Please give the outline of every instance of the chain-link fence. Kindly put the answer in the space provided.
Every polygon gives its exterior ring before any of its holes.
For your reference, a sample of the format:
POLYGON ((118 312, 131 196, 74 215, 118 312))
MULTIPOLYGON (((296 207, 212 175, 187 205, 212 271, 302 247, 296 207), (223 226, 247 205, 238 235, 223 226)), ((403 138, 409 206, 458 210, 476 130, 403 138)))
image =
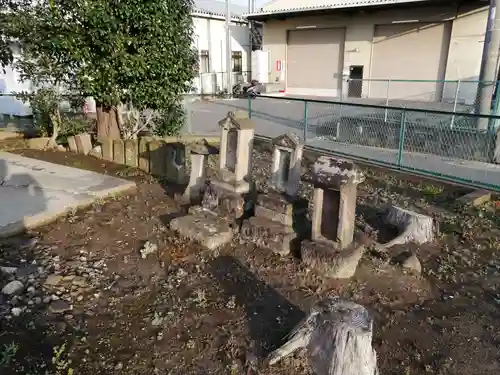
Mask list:
POLYGON ((495 165, 496 141, 495 122, 500 121, 500 116, 483 115, 418 108, 406 108, 347 102, 337 102, 261 96, 254 100, 247 100, 250 115, 256 124, 256 134, 272 137, 288 132, 293 132, 301 136, 305 141, 306 145, 367 162, 392 166, 401 169, 412 170, 446 180, 486 187, 500 191, 500 166, 495 165), (485 130, 479 127, 480 119, 485 120, 488 126, 485 130), (449 126, 453 121, 456 126, 449 126))
MULTIPOLYGON (((358 98, 375 105, 430 109, 440 111, 448 111, 464 113, 471 113, 477 111, 480 105, 477 93, 481 82, 476 80, 443 80, 439 81, 425 80, 372 79, 348 79, 345 83, 343 98, 351 102, 357 102, 358 98)), ((483 82, 496 88, 496 82, 483 82)))

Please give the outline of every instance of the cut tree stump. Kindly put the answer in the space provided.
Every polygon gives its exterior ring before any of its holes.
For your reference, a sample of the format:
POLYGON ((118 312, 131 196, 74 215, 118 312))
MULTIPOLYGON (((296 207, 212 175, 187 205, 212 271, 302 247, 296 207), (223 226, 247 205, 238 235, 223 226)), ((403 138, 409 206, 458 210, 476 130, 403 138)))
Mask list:
POLYGON ((411 243, 422 244, 434 241, 434 222, 431 217, 395 206, 390 206, 387 212, 386 221, 389 224, 397 227, 400 233, 397 237, 385 244, 380 245, 384 248, 388 248, 397 245, 411 243))
POLYGON ((285 357, 300 349, 307 349, 309 362, 314 373, 318 375, 378 375, 376 352, 372 347, 373 320, 366 308, 361 305, 335 297, 322 300, 313 306, 305 319, 296 326, 288 336, 289 340, 282 346, 270 354, 267 359, 268 365, 273 365, 285 357))

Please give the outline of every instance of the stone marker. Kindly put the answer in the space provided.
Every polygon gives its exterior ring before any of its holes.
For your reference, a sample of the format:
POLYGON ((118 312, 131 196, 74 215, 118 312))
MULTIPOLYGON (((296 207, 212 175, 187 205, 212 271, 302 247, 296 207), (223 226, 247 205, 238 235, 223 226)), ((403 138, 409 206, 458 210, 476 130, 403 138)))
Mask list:
POLYGON ((76 141, 74 136, 71 136, 67 138, 68 145, 71 152, 77 153, 78 151, 76 141))
POLYGON ((124 144, 123 140, 113 140, 113 159, 115 163, 120 164, 125 164, 125 153, 124 144))
POLYGON ((190 202, 197 201, 202 198, 202 193, 206 183, 206 170, 208 162, 208 156, 214 154, 218 153, 218 149, 209 145, 205 139, 202 139, 191 147, 190 159, 191 163, 191 171, 188 185, 183 195, 186 200, 190 202))
POLYGON ((325 156, 320 156, 314 165, 313 170, 304 177, 314 185, 314 191, 311 236, 311 241, 303 241, 301 254, 303 261, 310 266, 324 273, 326 277, 341 278, 347 278, 352 276, 363 253, 363 246, 353 242, 354 236, 357 185, 364 181, 364 176, 351 161, 325 156))
POLYGON ((167 181, 176 184, 184 184, 187 179, 185 155, 186 151, 186 148, 184 144, 179 142, 173 143, 167 143, 166 145, 165 174, 167 181))
POLYGON ((124 141, 125 163, 127 166, 136 167, 138 166, 138 140, 129 139, 124 141))
POLYGON ((110 161, 114 161, 113 157, 114 153, 113 148, 113 140, 111 139, 105 139, 100 141, 102 148, 102 158, 105 160, 110 161))
POLYGON ((92 149, 92 145, 91 138, 90 134, 86 133, 82 133, 75 136, 75 140, 77 148, 77 152, 84 155, 88 155, 92 149))
POLYGON ((232 219, 238 219, 234 215, 245 211, 245 200, 243 196, 251 191, 250 186, 249 175, 251 167, 251 160, 253 145, 253 140, 255 125, 246 112, 239 111, 235 113, 229 112, 227 116, 219 122, 221 129, 221 140, 220 147, 219 168, 217 172, 217 178, 212 179, 210 188, 206 190, 202 205, 209 210, 216 211, 221 215, 226 216, 232 219))
POLYGON ((138 162, 138 168, 148 173, 150 172, 149 157, 149 152, 148 143, 152 141, 154 139, 151 137, 143 137, 139 139, 138 162))
POLYGON ((300 179, 300 172, 302 157, 303 145, 295 134, 286 134, 273 139, 273 146, 272 175, 270 183, 270 191, 266 194, 258 194, 255 210, 255 216, 243 222, 241 233, 243 238, 260 246, 268 248, 281 255, 286 255, 290 253, 293 241, 303 236, 306 229, 305 218, 308 204, 307 200, 298 197, 297 195, 300 179), (300 229, 300 234, 293 228, 300 229))
MULTIPOLYGON (((230 112, 227 117, 220 121, 221 133, 220 163, 217 178, 204 185, 201 206, 190 207, 189 215, 173 219, 170 223, 170 227, 184 236, 198 241, 208 248, 213 249, 227 243, 232 240, 236 219, 242 217, 246 207, 244 194, 250 192, 250 185, 248 179, 254 129, 254 125, 246 114, 230 112)), ((192 173, 190 182, 194 195, 198 192, 201 185, 204 181, 207 151, 201 146, 197 151, 195 146, 194 153, 202 156, 195 157, 195 163, 192 167, 192 173)), ((190 190, 187 194, 192 194, 190 190)))

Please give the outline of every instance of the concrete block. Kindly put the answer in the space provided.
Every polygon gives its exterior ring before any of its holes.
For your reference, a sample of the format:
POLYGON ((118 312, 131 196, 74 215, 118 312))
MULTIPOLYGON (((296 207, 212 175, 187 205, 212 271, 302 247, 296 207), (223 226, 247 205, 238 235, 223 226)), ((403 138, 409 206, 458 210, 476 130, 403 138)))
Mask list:
POLYGON ((124 144, 123 140, 113 140, 113 161, 118 164, 125 164, 125 153, 124 144))
POLYGON ((149 174, 150 171, 149 158, 149 154, 148 143, 152 141, 152 138, 148 137, 143 137, 139 140, 138 149, 138 168, 149 174))
POLYGON ((84 155, 88 155, 92 149, 92 145, 91 138, 90 134, 86 133, 82 133, 75 136, 75 140, 77 148, 77 152, 84 155))
POLYGON ((468 204, 474 207, 480 206, 490 201, 491 199, 491 192, 483 190, 476 190, 459 198, 458 201, 463 204, 468 204))
POLYGON ((113 161, 114 154, 113 151, 113 140, 111 139, 104 139, 101 141, 102 151, 102 158, 108 161, 113 161))
POLYGON ((156 141, 149 142, 148 147, 149 151, 149 155, 150 173, 155 176, 160 177, 165 177, 165 158, 166 160, 165 151, 165 144, 163 141, 159 141, 155 140, 156 141))
POLYGON ((137 167, 138 165, 138 140, 125 140, 124 142, 125 158, 125 164, 132 167, 137 167))
POLYGON ((76 141, 74 136, 71 136, 67 138, 68 144, 68 146, 71 152, 77 153, 78 151, 76 141))

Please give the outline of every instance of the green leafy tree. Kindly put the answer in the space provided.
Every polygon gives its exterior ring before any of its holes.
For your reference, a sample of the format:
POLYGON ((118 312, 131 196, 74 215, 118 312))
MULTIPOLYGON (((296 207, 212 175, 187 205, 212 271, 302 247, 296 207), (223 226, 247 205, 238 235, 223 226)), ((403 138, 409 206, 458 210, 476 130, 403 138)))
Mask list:
POLYGON ((51 85, 81 96, 93 96, 96 102, 98 137, 119 138, 124 124, 120 109, 123 105, 132 106, 137 110, 154 110, 161 115, 162 133, 173 133, 179 128, 182 117, 180 106, 181 95, 189 91, 194 74, 195 52, 192 47, 193 28, 191 14, 192 0, 40 0, 16 12, 6 34, 19 40, 23 47, 23 55, 17 65, 23 79, 29 79, 39 86, 51 85))

